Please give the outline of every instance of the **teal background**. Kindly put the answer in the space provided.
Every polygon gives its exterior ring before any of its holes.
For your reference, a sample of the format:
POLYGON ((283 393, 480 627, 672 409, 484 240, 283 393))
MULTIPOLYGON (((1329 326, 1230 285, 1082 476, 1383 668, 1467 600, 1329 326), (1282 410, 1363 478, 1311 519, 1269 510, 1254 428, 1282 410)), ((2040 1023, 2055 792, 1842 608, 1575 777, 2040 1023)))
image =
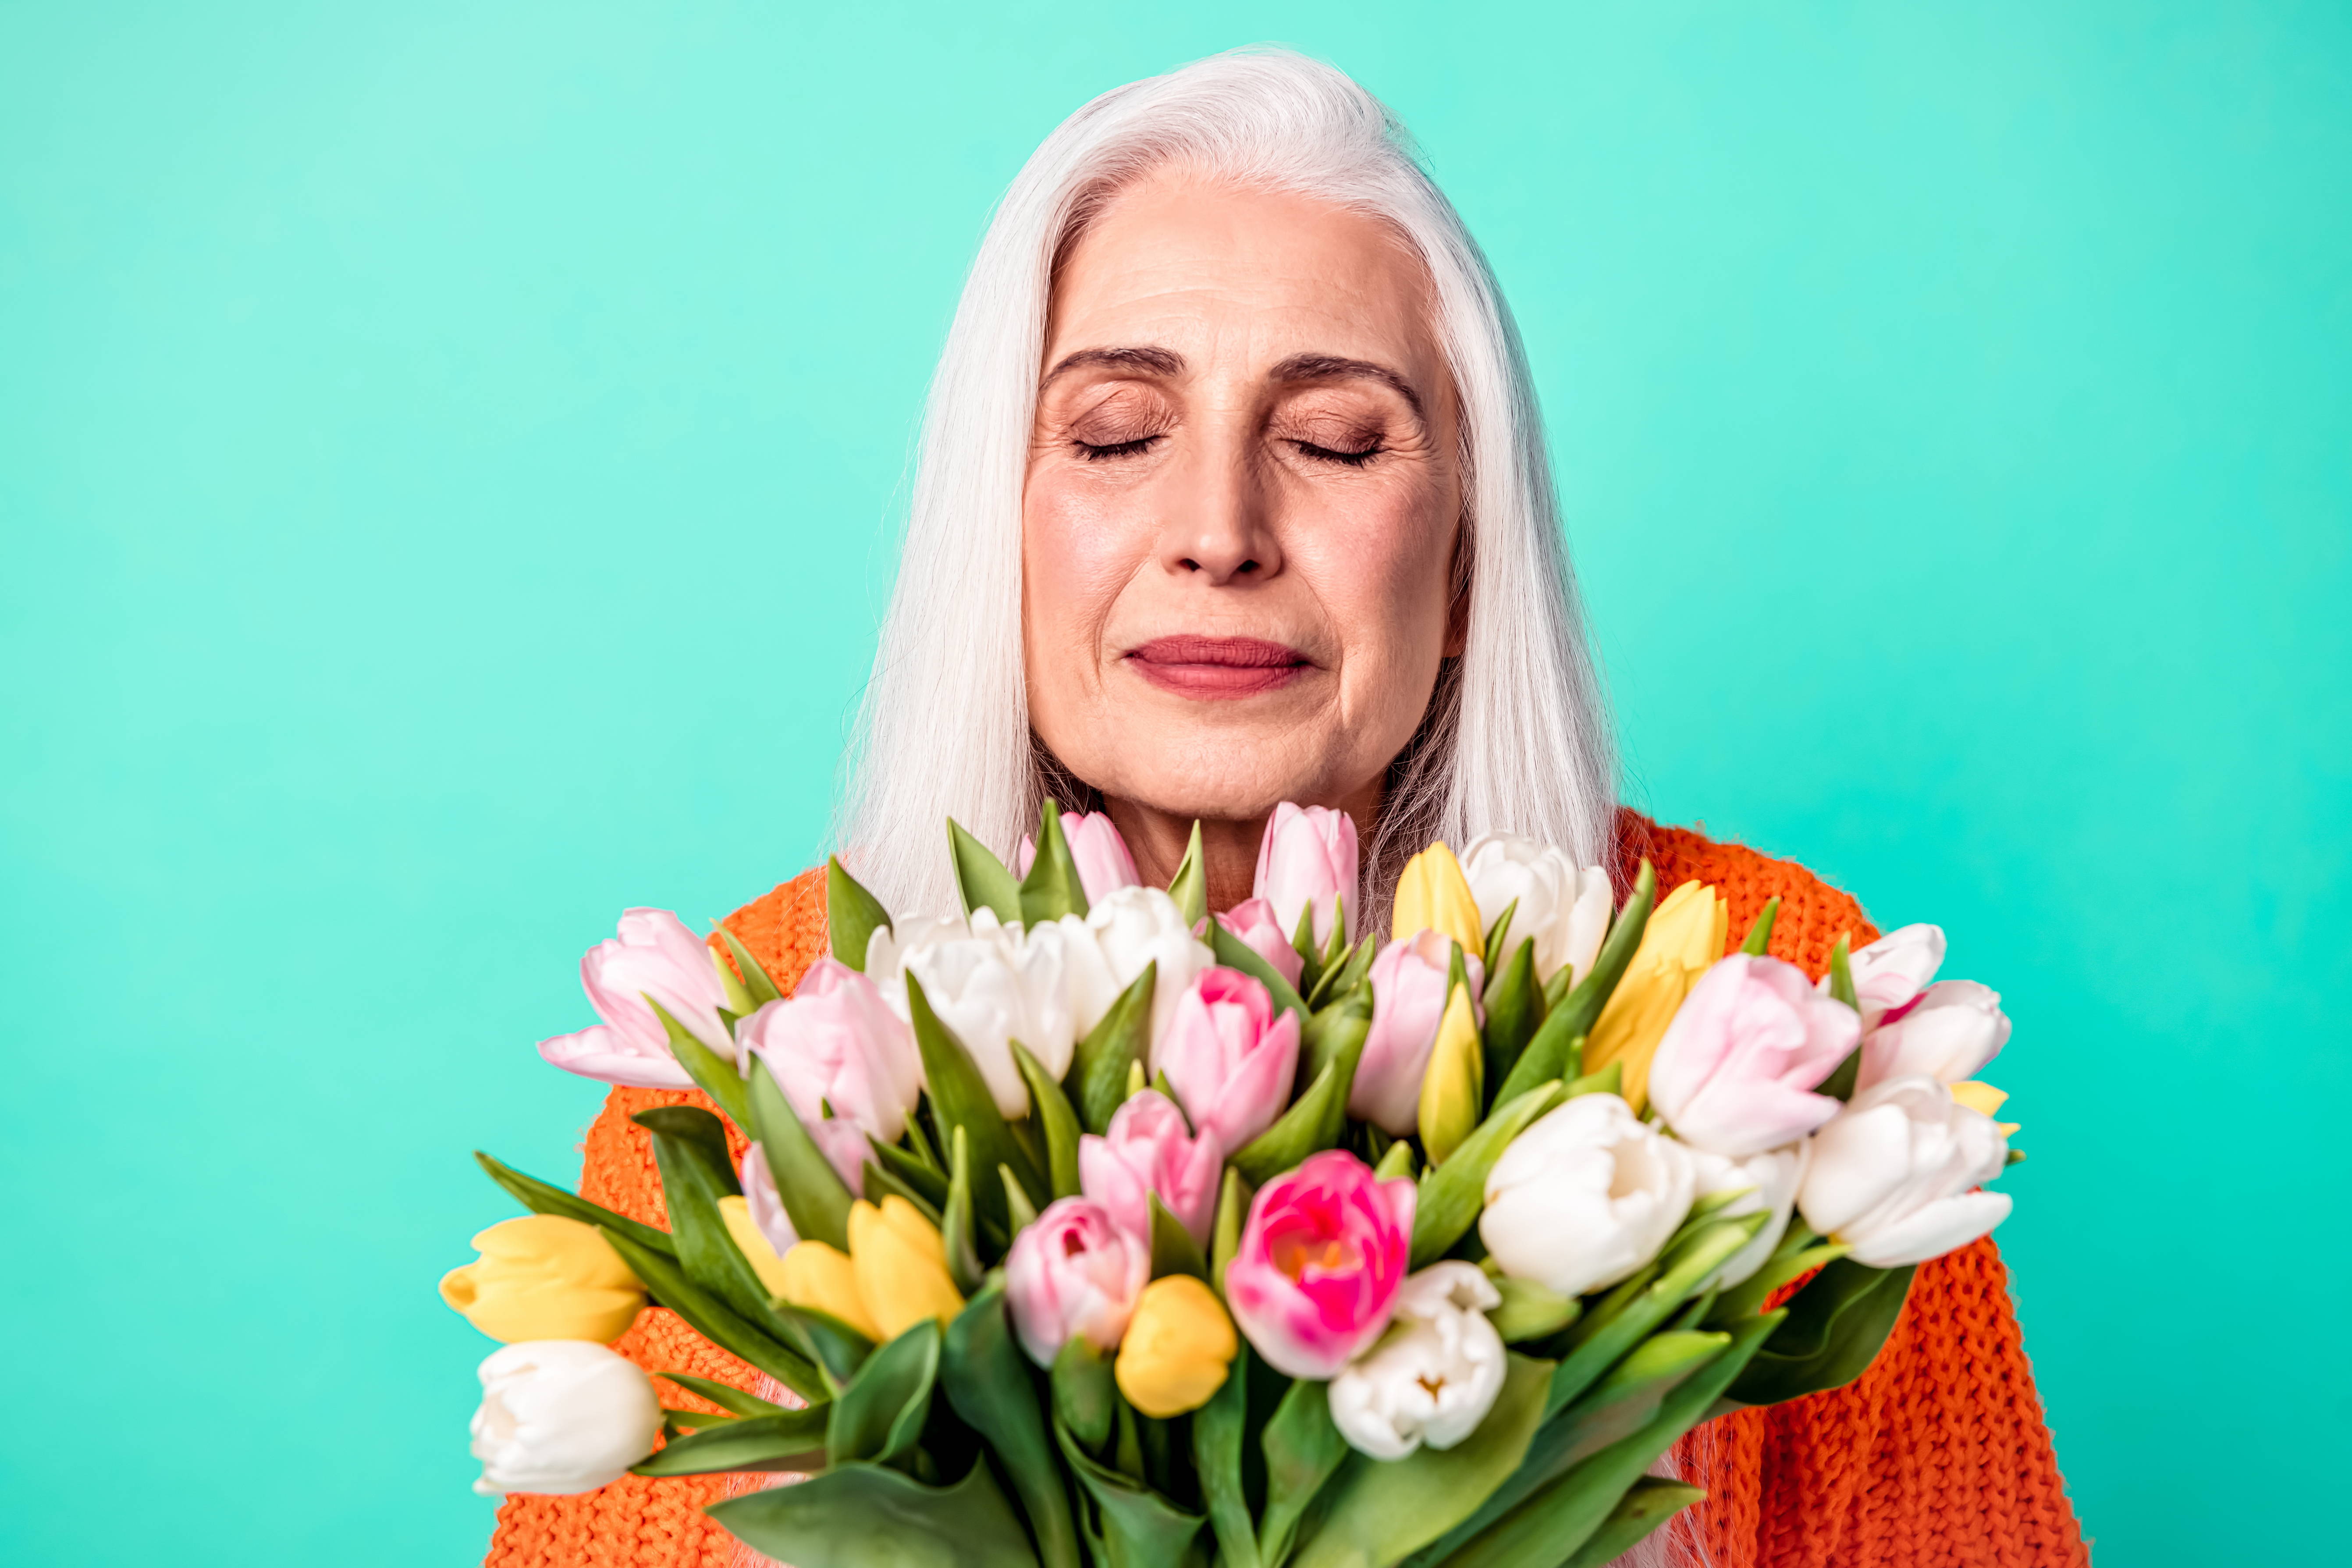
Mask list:
POLYGON ((473 1229, 510 1211, 465 1156, 476 1145, 563 1176, 600 1090, 544 1068, 531 1044, 589 1021, 574 965, 628 902, 713 918, 812 860, 887 581, 919 399, 989 205, 1039 137, 1093 92, 1226 46, 1274 37, 1336 59, 1406 116, 1514 299, 1543 388, 1576 551, 1624 729, 1631 799, 1815 866, 1890 922, 1935 918, 2018 1020, 2000 1071, 2031 1153, 2004 1242, 2061 1460, 2104 1563, 2201 1565, 2319 1558, 2352 1399, 2336 1310, 2347 1288, 2340 1207, 2352 715, 2352 12, 2338 5, 1196 5, 1163 8, 767 4, 35 5, 0 4, 0 829, 11 1259, 0 1301, 14 1418, 0 1426, 0 1559, 16 1564, 472 1563, 490 1524, 464 1445, 482 1341, 432 1294, 473 1229))

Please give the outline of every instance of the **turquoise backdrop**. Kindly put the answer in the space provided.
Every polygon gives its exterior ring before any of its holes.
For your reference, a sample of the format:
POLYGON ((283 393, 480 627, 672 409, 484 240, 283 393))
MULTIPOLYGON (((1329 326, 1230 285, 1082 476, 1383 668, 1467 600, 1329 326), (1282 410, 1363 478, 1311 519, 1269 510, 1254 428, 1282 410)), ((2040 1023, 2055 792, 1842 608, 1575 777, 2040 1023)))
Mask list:
POLYGON ((489 1528, 464 1445, 483 1341, 433 1295, 472 1230, 509 1212, 467 1151, 564 1175, 601 1091, 542 1066, 532 1043, 588 1022, 575 960, 630 902, 718 916, 819 854, 842 734, 869 658, 924 381, 991 203, 1042 134, 1092 93, 1222 47, 1276 38, 1337 60, 1400 110, 1492 258, 1526 330, 1626 745, 1629 799, 1817 867, 1891 923, 1929 917, 1953 932, 1952 971, 2000 987, 2018 1028, 2000 1071, 2030 1151, 2004 1243, 2059 1454, 2103 1563, 2199 1565, 2320 1558, 2351 1409, 2340 1177, 2352 971, 2352 12, 2338 4, 1197 4, 1168 7, 765 3, 37 4, 0 4, 0 771, 10 1419, 0 1426, 0 1560, 21 1564, 465 1564, 489 1528))

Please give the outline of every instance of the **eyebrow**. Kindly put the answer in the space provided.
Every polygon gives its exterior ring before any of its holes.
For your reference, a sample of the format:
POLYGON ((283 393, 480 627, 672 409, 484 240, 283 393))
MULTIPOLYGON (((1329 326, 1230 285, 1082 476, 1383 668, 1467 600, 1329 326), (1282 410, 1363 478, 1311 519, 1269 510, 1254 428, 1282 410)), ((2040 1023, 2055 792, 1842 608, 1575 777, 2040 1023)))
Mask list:
POLYGON ((1356 379, 1370 380, 1390 387, 1406 401, 1417 417, 1427 418, 1422 399, 1407 380, 1396 371, 1373 362, 1315 353, 1301 353, 1279 363, 1269 374, 1276 382, 1304 382, 1356 379))
POLYGON ((1057 363, 1040 382, 1041 389, 1066 373, 1080 368, 1101 367, 1143 372, 1164 376, 1181 374, 1186 363, 1182 356, 1166 349, 1147 346, 1084 349, 1071 353, 1057 363))

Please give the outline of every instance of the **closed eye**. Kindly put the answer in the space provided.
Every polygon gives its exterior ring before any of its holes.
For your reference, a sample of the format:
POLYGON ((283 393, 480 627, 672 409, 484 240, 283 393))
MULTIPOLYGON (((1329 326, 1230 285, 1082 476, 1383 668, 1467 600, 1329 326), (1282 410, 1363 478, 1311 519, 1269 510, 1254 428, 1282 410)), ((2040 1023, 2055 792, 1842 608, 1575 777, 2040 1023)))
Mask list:
POLYGON ((1078 441, 1073 443, 1084 458, 1089 462, 1142 454, 1160 438, 1158 434, 1122 442, 1100 445, 1078 441))
POLYGON ((1328 448, 1305 441, 1294 441, 1294 445, 1302 456, 1321 460, 1327 460, 1356 468, 1362 468, 1385 448, 1376 439, 1372 444, 1360 450, 1349 451, 1328 448))

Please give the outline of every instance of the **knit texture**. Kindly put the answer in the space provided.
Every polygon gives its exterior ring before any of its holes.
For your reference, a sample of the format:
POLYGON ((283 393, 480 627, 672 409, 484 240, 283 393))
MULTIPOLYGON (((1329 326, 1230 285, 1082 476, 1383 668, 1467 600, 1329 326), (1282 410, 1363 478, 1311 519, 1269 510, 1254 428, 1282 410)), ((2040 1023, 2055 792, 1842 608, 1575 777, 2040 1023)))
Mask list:
MULTIPOLYGON (((2072 1568, 2090 1561, 2063 1487, 1996 1247, 1989 1238, 1921 1267, 1885 1351, 1855 1384, 1776 1407, 1743 1410, 1705 1425, 1674 1451, 1675 1468, 1709 1494, 1673 1526, 1717 1568, 2072 1568)), ((502 1506, 487 1562, 493 1568, 731 1568, 732 1539, 698 1511, 731 1490, 728 1478, 630 1479, 580 1497, 510 1496, 502 1506)), ((1840 934, 1861 945, 1877 934, 1856 901, 1795 864, 1624 813, 1620 814, 1613 871, 1622 891, 1643 857, 1655 865, 1661 892, 1691 879, 1714 884, 1730 904, 1729 941, 1736 945, 1769 898, 1782 898, 1769 952, 1819 976, 1840 934)), ((649 1136, 629 1118, 648 1106, 709 1102, 697 1092, 614 1088, 585 1142, 582 1195, 651 1224, 667 1223, 649 1136)), ((737 911, 724 924, 789 989, 825 948, 824 876, 813 869, 737 911)), ((654 1371, 673 1369, 754 1389, 759 1375, 663 1310, 648 1310, 615 1348, 654 1371)), ((704 1408, 675 1385, 663 1385, 667 1403, 704 1408)))

